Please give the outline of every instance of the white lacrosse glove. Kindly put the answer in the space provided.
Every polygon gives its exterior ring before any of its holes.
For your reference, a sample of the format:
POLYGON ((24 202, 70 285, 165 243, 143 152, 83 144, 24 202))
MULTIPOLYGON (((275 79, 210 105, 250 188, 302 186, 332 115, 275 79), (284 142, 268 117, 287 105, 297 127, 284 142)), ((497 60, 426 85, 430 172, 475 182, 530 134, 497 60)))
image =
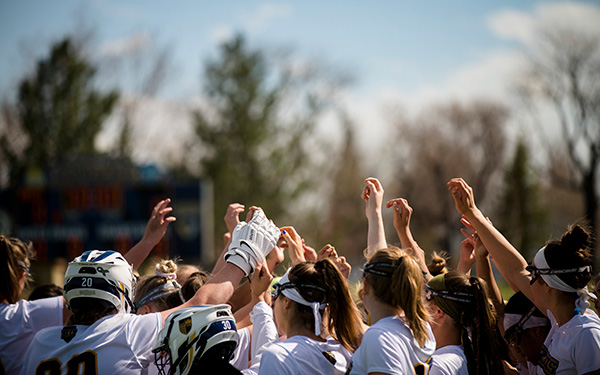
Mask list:
POLYGON ((225 261, 232 263, 244 271, 246 276, 250 275, 258 264, 262 264, 265 260, 265 256, 275 247, 281 235, 278 227, 267 219, 262 210, 256 210, 250 222, 239 222, 232 233, 232 239, 228 251, 225 255, 225 261))

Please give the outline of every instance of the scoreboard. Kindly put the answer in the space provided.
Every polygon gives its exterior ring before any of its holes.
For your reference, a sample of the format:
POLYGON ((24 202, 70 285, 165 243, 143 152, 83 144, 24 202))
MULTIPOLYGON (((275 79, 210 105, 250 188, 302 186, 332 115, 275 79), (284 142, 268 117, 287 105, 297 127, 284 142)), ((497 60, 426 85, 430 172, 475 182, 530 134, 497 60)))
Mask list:
POLYGON ((171 198, 172 214, 178 220, 170 225, 165 235, 150 255, 163 258, 179 256, 186 262, 212 262, 212 192, 209 185, 198 183, 185 184, 142 184, 129 186, 117 185, 78 185, 55 187, 22 187, 15 189, 0 191, 0 233, 32 241, 40 262, 61 258, 72 259, 86 250, 114 250, 125 253, 143 237, 145 227, 155 205, 162 199, 171 198))

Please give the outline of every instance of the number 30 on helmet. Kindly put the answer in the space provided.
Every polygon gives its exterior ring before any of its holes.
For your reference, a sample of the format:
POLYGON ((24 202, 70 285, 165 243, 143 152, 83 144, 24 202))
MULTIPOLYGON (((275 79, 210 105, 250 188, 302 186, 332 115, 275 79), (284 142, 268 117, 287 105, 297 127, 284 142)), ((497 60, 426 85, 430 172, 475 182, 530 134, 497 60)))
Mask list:
POLYGON ((220 362, 227 362, 231 359, 238 342, 238 335, 229 304, 221 305, 207 305, 184 308, 176 311, 168 316, 159 335, 154 350, 156 364, 160 375, 184 375, 188 374, 193 365, 206 369, 220 362))

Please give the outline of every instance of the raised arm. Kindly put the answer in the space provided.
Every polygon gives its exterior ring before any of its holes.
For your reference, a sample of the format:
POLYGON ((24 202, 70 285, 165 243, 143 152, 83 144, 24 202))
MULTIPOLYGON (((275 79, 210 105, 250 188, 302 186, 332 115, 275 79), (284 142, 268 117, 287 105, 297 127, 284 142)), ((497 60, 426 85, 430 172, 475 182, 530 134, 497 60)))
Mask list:
POLYGON ((366 215, 368 223, 368 237, 366 253, 366 257, 368 258, 376 251, 380 249, 387 248, 387 243, 385 238, 385 234, 382 215, 382 204, 384 191, 380 182, 375 178, 367 178, 365 181, 366 185, 361 196, 366 203, 366 215))
POLYGON ((270 305, 271 298, 267 291, 273 279, 273 277, 269 271, 265 262, 261 265, 257 266, 256 271, 251 275, 250 292, 251 297, 249 303, 234 313, 234 317, 236 321, 236 325, 238 329, 243 328, 252 324, 249 315, 255 305, 260 302, 265 302, 270 305))
POLYGON ((143 238, 123 256, 131 264, 134 272, 142 264, 152 250, 163 237, 170 223, 177 220, 174 216, 166 216, 174 209, 168 205, 172 202, 168 197, 167 199, 160 201, 154 208, 151 216, 147 224, 143 238))
POLYGON ((475 247, 475 243, 473 239, 471 234, 466 232, 463 228, 461 231, 465 236, 466 238, 461 242, 459 250, 460 255, 458 264, 457 265, 457 271, 465 274, 470 276, 472 267, 476 262, 475 247))
POLYGON ((483 279, 487 283, 489 291, 490 297, 497 313, 499 322, 502 321, 504 314, 504 302, 496 281, 494 277, 489 257, 489 253, 472 225, 464 217, 460 221, 470 230, 461 229, 461 231, 466 238, 465 241, 469 241, 472 245, 473 249, 473 257, 476 267, 477 276, 483 279))
POLYGON ((527 263, 523 257, 510 243, 486 218, 480 210, 476 207, 472 188, 461 178, 454 178, 448 182, 448 187, 451 192, 454 199, 457 211, 463 215, 473 227, 496 264, 507 280, 526 295, 531 301, 535 301, 531 292, 529 271, 526 271, 527 263))
POLYGON ((386 203, 386 208, 393 208, 394 214, 394 226, 402 247, 406 251, 416 258, 426 280, 428 280, 432 278, 425 260, 425 253, 414 239, 410 230, 410 221, 412 216, 413 210, 409 205, 406 199, 402 198, 395 198, 386 203))
POLYGON ((288 254, 291 260, 292 266, 296 264, 308 261, 317 261, 316 255, 317 256, 316 252, 310 247, 305 245, 304 241, 301 237, 297 232, 294 227, 290 226, 281 227, 282 233, 282 237, 285 242, 281 245, 288 248, 288 254))
POLYGON ((196 293, 190 300, 176 308, 160 312, 164 321, 169 314, 180 308, 208 304, 217 304, 226 303, 231 297, 236 287, 244 276, 251 274, 255 268, 265 262, 265 256, 275 248, 280 235, 279 229, 268 219, 260 208, 250 211, 246 222, 239 222, 232 234, 232 240, 229 250, 226 255, 226 265, 216 274, 211 277, 196 293))
POLYGON ((219 272, 225 264, 225 260, 224 256, 228 249, 231 242, 231 234, 239 222, 239 214, 243 212, 245 207, 244 205, 237 203, 230 203, 224 217, 224 219, 228 232, 224 234, 224 249, 222 253, 218 258, 213 269, 212 274, 215 274, 219 272))

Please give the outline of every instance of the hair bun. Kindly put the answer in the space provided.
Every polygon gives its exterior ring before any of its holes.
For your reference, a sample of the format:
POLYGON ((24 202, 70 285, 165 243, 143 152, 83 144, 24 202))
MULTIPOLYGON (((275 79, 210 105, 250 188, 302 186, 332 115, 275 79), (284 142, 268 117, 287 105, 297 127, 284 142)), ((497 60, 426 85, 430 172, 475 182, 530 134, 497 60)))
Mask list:
POLYGON ((561 244, 567 248, 576 251, 580 249, 587 249, 590 245, 590 235, 585 228, 578 224, 571 227, 561 238, 561 244))
POLYGON ((177 271, 178 267, 175 261, 174 261, 170 259, 165 259, 167 260, 161 260, 159 264, 158 262, 155 266, 155 273, 160 275, 161 274, 175 274, 177 271))
POLYGON ((427 266, 430 273, 434 276, 439 274, 448 272, 447 268, 447 254, 443 251, 439 253, 434 251, 430 262, 427 266))

